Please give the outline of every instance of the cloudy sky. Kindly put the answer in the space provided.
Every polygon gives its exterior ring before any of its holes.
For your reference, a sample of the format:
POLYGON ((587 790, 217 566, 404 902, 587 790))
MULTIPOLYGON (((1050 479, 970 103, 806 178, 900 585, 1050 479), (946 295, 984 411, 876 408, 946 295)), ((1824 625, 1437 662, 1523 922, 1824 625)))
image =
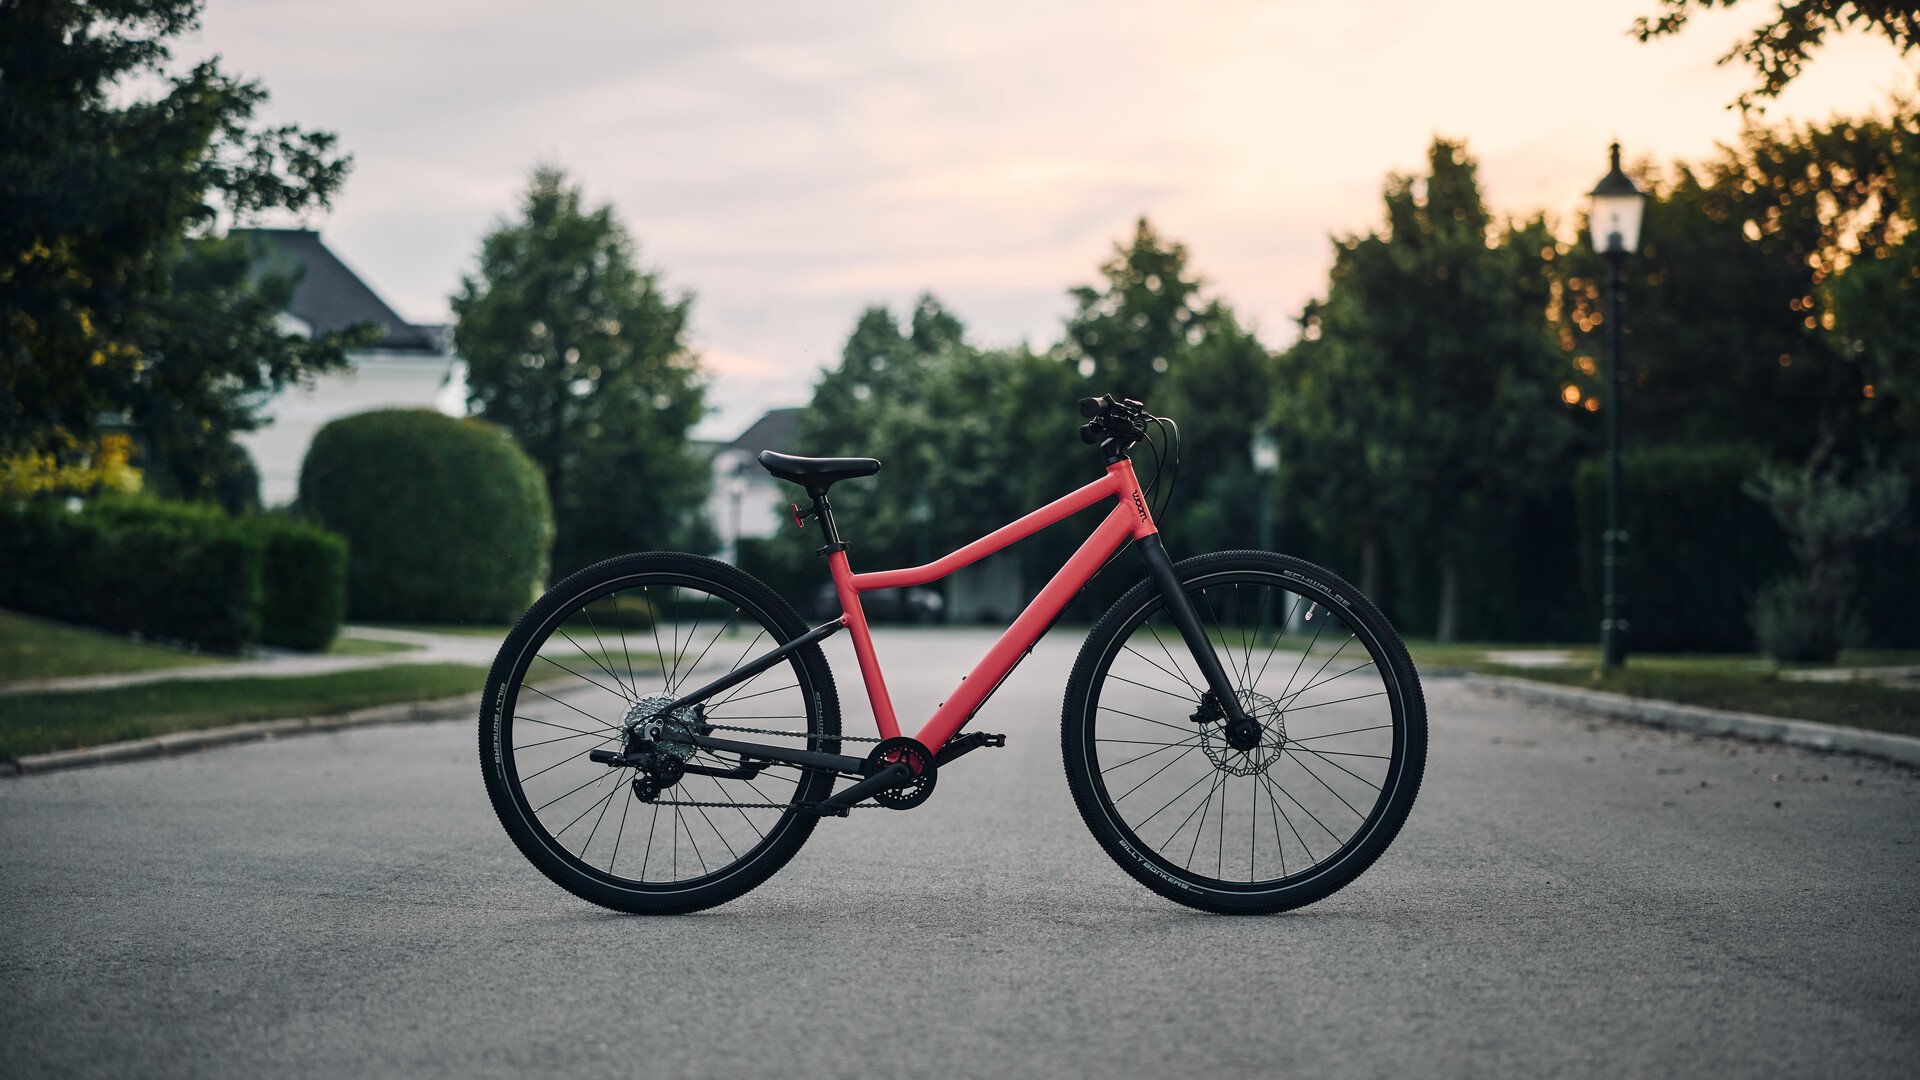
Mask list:
MULTIPOLYGON (((1702 17, 1682 37, 1641 46, 1625 32, 1656 0, 1251 2, 818 2, 743 0, 703 3, 463 0, 209 0, 203 32, 176 53, 183 61, 213 52, 272 91, 269 119, 335 130, 355 157, 355 173, 331 214, 309 223, 412 320, 440 322, 485 230, 512 208, 534 162, 558 163, 620 213, 670 287, 695 293, 695 338, 716 381, 706 435, 730 438, 768 406, 800 404, 865 304, 904 304, 929 289, 958 311, 981 343, 1052 342, 1067 306, 1064 289, 1087 280, 1140 213, 1189 246, 1195 268, 1276 345, 1290 339, 1290 315, 1323 287, 1330 236, 1373 227, 1383 174, 1416 168, 1432 135, 1467 138, 1496 211, 1573 213, 1604 168, 1606 143, 1618 136, 1630 156, 1697 157, 1738 128, 1730 102, 1748 75, 1712 61, 1772 3, 1755 0, 1702 17)), ((1850 36, 1833 43, 1769 115, 1784 119, 1866 111, 1915 81, 1916 68, 1882 42, 1850 36)))

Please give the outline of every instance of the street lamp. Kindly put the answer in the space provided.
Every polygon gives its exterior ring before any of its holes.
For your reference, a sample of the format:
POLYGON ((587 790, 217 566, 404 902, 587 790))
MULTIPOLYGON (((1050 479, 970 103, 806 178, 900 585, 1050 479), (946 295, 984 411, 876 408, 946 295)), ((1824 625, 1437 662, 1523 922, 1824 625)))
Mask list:
MULTIPOLYGON (((1273 550, 1272 520, 1273 479, 1278 471, 1280 463, 1280 447, 1271 432, 1263 430, 1255 434, 1250 445, 1253 467, 1260 480, 1257 509, 1258 547, 1263 551, 1273 550)), ((1270 590, 1261 589, 1257 640, 1266 638, 1270 620, 1270 590)))
POLYGON ((1612 143, 1610 169, 1590 194, 1590 237, 1594 249, 1608 261, 1609 399, 1605 402, 1608 469, 1606 530, 1603 535, 1603 616, 1601 634, 1603 665, 1610 669, 1622 667, 1625 661, 1624 633, 1628 629, 1620 583, 1621 547, 1628 539, 1620 523, 1620 427, 1626 381, 1621 359, 1621 306, 1626 257, 1637 250, 1646 197, 1621 170, 1619 143, 1612 143))

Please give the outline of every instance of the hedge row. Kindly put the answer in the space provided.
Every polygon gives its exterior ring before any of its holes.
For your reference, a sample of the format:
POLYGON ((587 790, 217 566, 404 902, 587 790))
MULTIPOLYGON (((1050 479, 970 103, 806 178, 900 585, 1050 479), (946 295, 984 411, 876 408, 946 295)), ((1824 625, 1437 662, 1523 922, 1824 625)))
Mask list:
POLYGON ((0 504, 0 606, 74 622, 232 653, 254 642, 315 651, 330 645, 343 619, 347 549, 342 538, 290 519, 269 516, 231 517, 212 505, 162 502, 150 499, 104 498, 72 512, 59 503, 0 504))
MULTIPOLYGON (((1628 535, 1621 581, 1630 648, 1654 651, 1746 652, 1754 646, 1750 615, 1759 588, 1795 567, 1785 536, 1764 507, 1740 488, 1763 465, 1763 455, 1752 447, 1726 446, 1707 448, 1678 447, 1630 453, 1622 457, 1622 522, 1628 535)), ((1588 592, 1597 608, 1600 594, 1600 546, 1605 517, 1606 476, 1602 462, 1590 462, 1581 468, 1576 483, 1580 522, 1581 564, 1588 592)))

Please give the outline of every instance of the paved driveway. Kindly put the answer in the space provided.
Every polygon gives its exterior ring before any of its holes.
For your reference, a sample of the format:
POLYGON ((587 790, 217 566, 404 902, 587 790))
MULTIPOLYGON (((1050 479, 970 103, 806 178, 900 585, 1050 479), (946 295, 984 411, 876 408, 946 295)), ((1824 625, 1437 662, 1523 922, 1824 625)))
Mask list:
MULTIPOLYGON (((231 748, 194 756, 0 782, 0 1075, 36 1076, 1066 1076, 1910 1076, 1920 1053, 1920 784, 1913 773, 1874 762, 1656 732, 1478 696, 1442 681, 1428 686, 1435 738, 1425 791, 1401 840, 1364 879, 1326 902, 1293 914, 1250 920, 1199 915, 1159 900, 1110 865, 1077 818, 1060 772, 1057 705, 1077 641, 1063 631, 1002 688, 977 726, 1010 733, 1008 750, 979 752, 944 774, 935 800, 907 815, 872 811, 826 823, 783 874, 736 904, 687 918, 645 919, 605 914, 551 887, 511 848, 483 798, 469 723, 373 729, 231 748)), ((898 632, 880 637, 903 715, 925 715, 987 642, 977 632, 898 632)), ((853 732, 870 723, 842 640, 833 655, 853 732)))

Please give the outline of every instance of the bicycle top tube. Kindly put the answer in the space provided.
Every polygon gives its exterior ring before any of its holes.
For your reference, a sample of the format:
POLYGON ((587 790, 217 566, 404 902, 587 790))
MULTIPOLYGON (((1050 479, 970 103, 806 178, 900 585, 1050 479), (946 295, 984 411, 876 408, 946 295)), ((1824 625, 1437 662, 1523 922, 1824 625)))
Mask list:
POLYGON ((935 754, 959 731, 1106 561, 1130 540, 1153 535, 1158 532, 1130 461, 1123 457, 1107 465, 1107 475, 931 563, 919 567, 853 574, 845 550, 831 550, 826 557, 880 735, 885 739, 900 735, 898 720, 886 687, 859 596, 862 592, 924 584, 946 576, 1110 497, 1118 500, 1105 519, 1006 630, 915 737, 935 754))

